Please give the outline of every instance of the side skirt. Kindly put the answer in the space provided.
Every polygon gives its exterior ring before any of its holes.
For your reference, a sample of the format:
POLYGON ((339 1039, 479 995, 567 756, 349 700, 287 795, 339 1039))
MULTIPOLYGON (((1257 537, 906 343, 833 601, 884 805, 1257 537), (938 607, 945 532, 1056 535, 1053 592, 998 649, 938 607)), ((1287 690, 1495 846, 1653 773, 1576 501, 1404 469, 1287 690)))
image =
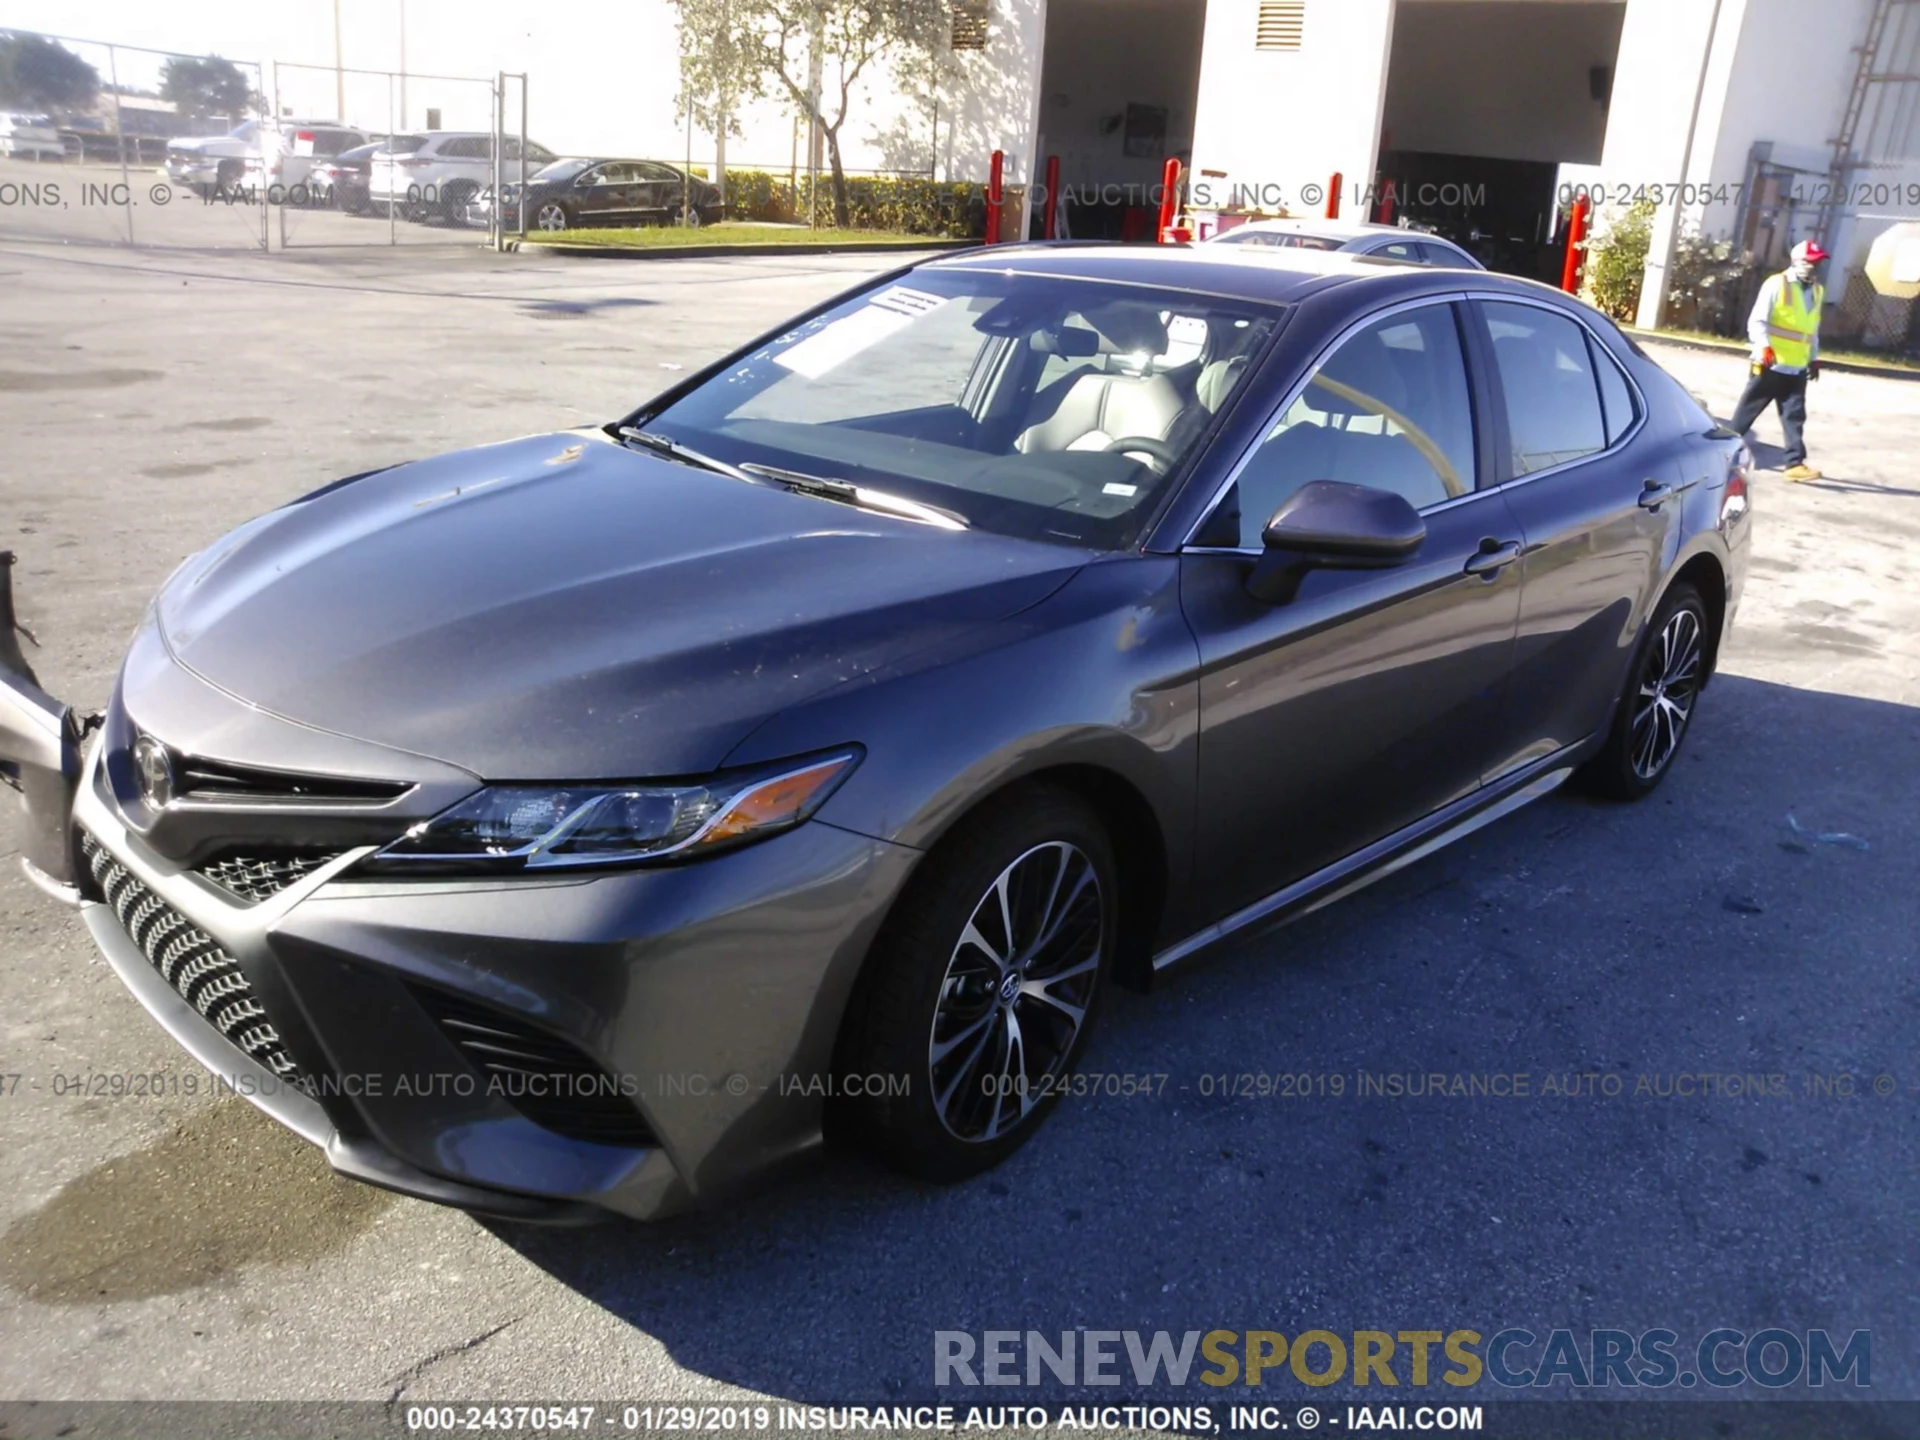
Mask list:
POLYGON ((1157 952, 1152 963, 1156 977, 1253 926, 1285 923, 1329 905, 1429 855, 1557 789, 1598 743, 1598 737, 1547 757, 1232 914, 1157 952))

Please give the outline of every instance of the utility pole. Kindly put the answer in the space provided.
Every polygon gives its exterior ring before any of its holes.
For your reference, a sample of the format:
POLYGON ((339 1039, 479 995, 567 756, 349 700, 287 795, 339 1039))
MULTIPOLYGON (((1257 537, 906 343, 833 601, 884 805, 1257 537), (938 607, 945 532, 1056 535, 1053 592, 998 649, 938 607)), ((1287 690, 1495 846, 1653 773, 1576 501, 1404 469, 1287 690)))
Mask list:
POLYGON ((341 0, 333 0, 333 21, 335 52, 336 90, 336 107, 335 120, 344 123, 346 110, 344 96, 344 69, 342 41, 341 0))
POLYGON ((406 125, 406 73, 407 69, 406 20, 406 0, 398 0, 399 32, 399 117, 401 126, 406 125))

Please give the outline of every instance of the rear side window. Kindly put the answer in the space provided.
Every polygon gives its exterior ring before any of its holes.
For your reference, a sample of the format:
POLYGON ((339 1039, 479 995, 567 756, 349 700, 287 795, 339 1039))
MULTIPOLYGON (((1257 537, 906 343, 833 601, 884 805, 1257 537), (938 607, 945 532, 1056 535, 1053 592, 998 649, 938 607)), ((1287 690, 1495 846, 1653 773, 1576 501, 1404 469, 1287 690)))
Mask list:
POLYGON ((1635 409, 1630 388, 1618 365, 1590 335, 1589 344, 1601 394, 1607 444, 1615 444, 1634 423, 1635 409))
POLYGON ((1424 262, 1418 242, 1395 240, 1375 247, 1370 253, 1380 256, 1409 261, 1424 262))
POLYGON ((1569 318, 1536 306, 1484 301, 1483 307, 1506 405, 1513 475, 1524 475, 1574 461, 1604 449, 1608 442, 1599 391, 1583 328, 1569 318))
POLYGON ((1385 317, 1348 338, 1321 366, 1239 473, 1239 546, 1258 549, 1265 524, 1284 501, 1311 480, 1336 480, 1390 490, 1420 509, 1472 491, 1476 480, 1472 413, 1462 347, 1453 306, 1437 304, 1385 317))

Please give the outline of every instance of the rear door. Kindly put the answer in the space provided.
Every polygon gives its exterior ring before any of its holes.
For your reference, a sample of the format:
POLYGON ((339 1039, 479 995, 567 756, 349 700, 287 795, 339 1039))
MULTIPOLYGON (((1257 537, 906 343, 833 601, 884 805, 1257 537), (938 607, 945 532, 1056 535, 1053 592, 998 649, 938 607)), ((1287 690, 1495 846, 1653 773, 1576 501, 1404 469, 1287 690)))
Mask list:
POLYGON ((1196 894, 1209 919, 1222 918, 1476 791, 1494 755, 1520 605, 1519 532, 1500 491, 1481 488, 1480 410, 1468 370, 1463 303, 1427 300, 1395 308, 1351 330, 1282 409, 1182 553, 1182 601, 1202 655, 1196 894), (1246 591, 1265 521, 1299 486, 1324 478, 1399 492, 1423 514, 1427 536, 1413 557, 1388 570, 1311 570, 1288 603, 1266 604, 1246 591))
POLYGON ((1524 537, 1524 593, 1506 727, 1512 745, 1495 769, 1514 768, 1579 742, 1606 723, 1656 588, 1680 540, 1681 493, 1691 485, 1683 464, 1685 439, 1666 424, 1649 423, 1645 400, 1596 333, 1567 308, 1532 300, 1486 298, 1473 304, 1474 337, 1493 379, 1499 477, 1524 537))

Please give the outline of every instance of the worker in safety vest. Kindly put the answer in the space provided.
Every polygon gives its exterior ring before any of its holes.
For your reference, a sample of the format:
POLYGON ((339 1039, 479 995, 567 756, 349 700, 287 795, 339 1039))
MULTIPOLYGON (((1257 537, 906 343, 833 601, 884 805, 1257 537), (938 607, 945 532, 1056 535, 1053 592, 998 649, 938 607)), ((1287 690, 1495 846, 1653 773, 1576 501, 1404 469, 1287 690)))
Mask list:
POLYGON ((1752 350, 1752 374, 1731 421, 1731 428, 1743 436, 1769 405, 1777 403, 1785 439, 1786 478, 1792 482, 1821 479, 1821 472, 1807 464, 1804 436, 1807 381, 1819 377, 1818 338, 1825 291, 1815 278, 1818 265, 1829 257, 1817 240, 1805 240, 1793 247, 1788 268, 1764 282, 1749 317, 1748 332, 1752 350))

